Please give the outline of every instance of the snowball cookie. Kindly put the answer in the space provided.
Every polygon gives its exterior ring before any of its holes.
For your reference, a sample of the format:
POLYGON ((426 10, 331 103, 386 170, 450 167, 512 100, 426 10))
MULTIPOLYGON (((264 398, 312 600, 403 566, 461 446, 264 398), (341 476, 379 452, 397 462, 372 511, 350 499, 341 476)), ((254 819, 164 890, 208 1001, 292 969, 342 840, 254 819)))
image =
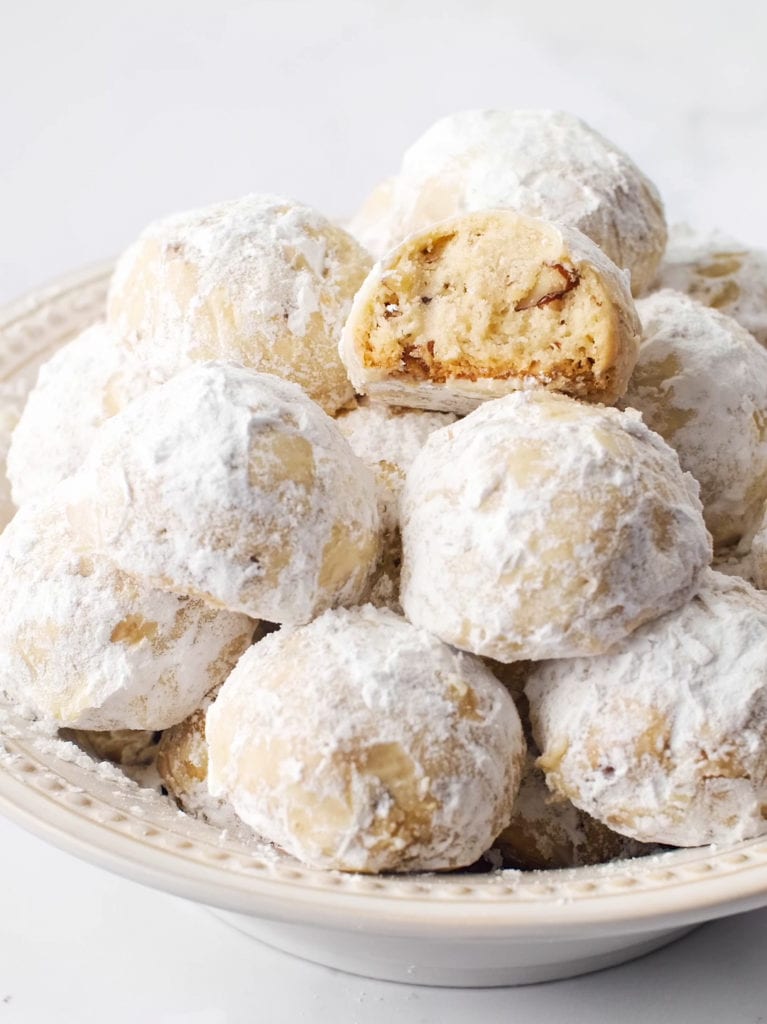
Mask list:
POLYGON ((205 693, 223 680, 252 637, 254 625, 245 615, 220 612, 193 598, 159 592, 114 568, 106 558, 83 550, 73 539, 59 505, 66 493, 54 493, 50 503, 32 503, 22 508, 0 537, 0 589, 4 595, 4 613, 0 620, 0 688, 61 725, 84 730, 160 730, 181 721, 197 707, 205 693))
POLYGON ((602 657, 548 662, 533 668, 527 686, 533 727, 548 785, 615 830, 642 841, 688 846, 741 840, 767 832, 767 596, 741 580, 709 570, 698 594, 689 603, 639 630, 602 657))
POLYGON ((77 480, 78 491, 69 502, 69 516, 80 536, 123 569, 163 589, 200 597, 212 604, 273 622, 303 623, 331 605, 357 601, 379 556, 379 521, 373 475, 353 453, 333 421, 294 384, 229 363, 196 364, 148 392, 103 425, 77 480))
MULTIPOLYGON (((378 256, 410 234, 444 218, 476 210, 503 207, 577 228, 592 239, 619 267, 629 269, 635 295, 649 287, 665 247, 666 227, 662 203, 655 187, 625 154, 571 113, 542 110, 483 110, 459 112, 438 121, 405 153, 390 201, 381 201, 381 214, 390 236, 374 255, 378 256)), ((376 231, 363 219, 362 239, 370 244, 383 235, 383 227, 376 231)))
POLYGON ((391 403, 466 413, 485 400, 525 388, 542 387, 609 404, 623 393, 637 358, 640 327, 625 277, 585 235, 507 210, 481 211, 440 223, 410 237, 375 266, 358 293, 342 335, 340 352, 356 390, 391 403))
POLYGON ((571 802, 547 789, 544 773, 535 765, 538 754, 532 735, 528 702, 523 689, 534 662, 505 663, 482 659, 512 695, 519 714, 527 746, 527 753, 520 787, 509 824, 494 841, 492 849, 499 854, 504 867, 526 870, 556 869, 582 866, 647 854, 655 848, 619 835, 574 806, 571 802))
POLYGON ((622 403, 640 410, 647 425, 661 435, 678 453, 681 466, 698 479, 706 523, 718 548, 734 544, 752 528, 767 495, 767 352, 734 320, 678 292, 664 289, 638 301, 637 307, 644 328, 639 360, 622 403))
POLYGON ((355 453, 372 471, 376 480, 382 528, 381 554, 364 599, 377 606, 385 606, 400 614, 399 583, 401 564, 401 540, 399 532, 399 501, 408 468, 431 432, 456 420, 455 414, 397 407, 362 400, 352 409, 338 414, 336 423, 355 453))
POLYGON ((89 449, 98 427, 149 386, 148 375, 132 355, 116 343, 111 330, 103 323, 97 323, 57 351, 40 369, 36 384, 30 393, 11 442, 6 466, 15 504, 20 506, 34 499, 47 497, 55 485, 78 469, 89 449))
POLYGON ((401 602, 409 619, 457 647, 504 662, 598 654, 646 622, 684 603, 696 590, 712 554, 694 479, 681 471, 676 454, 633 413, 584 404, 540 391, 514 394, 485 405, 461 421, 432 434, 410 468, 403 495, 402 516, 403 558, 401 602))
POLYGON ((60 738, 73 742, 97 760, 105 760, 125 767, 146 767, 153 764, 158 751, 158 745, 163 732, 155 730, 139 730, 121 729, 105 731, 65 729, 59 731, 60 738))
POLYGON ((316 867, 364 872, 438 870, 468 866, 484 852, 508 820, 519 782, 525 747, 518 715, 507 691, 479 661, 454 650, 389 611, 368 606, 327 612, 309 625, 272 634, 245 653, 208 712, 209 784, 212 794, 229 798, 238 813, 252 828, 305 863, 316 867))
POLYGON ((208 823, 212 826, 229 832, 245 840, 253 837, 253 833, 237 816, 230 804, 224 800, 211 795, 208 788, 208 748, 205 736, 205 725, 206 713, 214 698, 214 694, 205 698, 200 707, 182 722, 163 733, 157 755, 157 768, 163 783, 169 794, 185 812, 208 823))
POLYGON ((527 870, 572 868, 645 855, 656 848, 620 835, 577 808, 568 800, 551 792, 546 785, 544 773, 535 765, 535 754, 528 751, 522 780, 510 823, 496 839, 492 845, 501 855, 504 867, 527 870))
POLYGON ((748 248, 741 243, 721 233, 698 233, 683 224, 672 229, 667 250, 656 281, 656 286, 679 290, 733 318, 755 336, 761 345, 767 346, 767 251, 748 248))
POLYGON ((352 299, 370 267, 370 257, 350 235, 308 207, 270 194, 250 196, 167 218, 150 225, 117 263, 108 298, 108 320, 159 380, 164 380, 191 362, 230 358, 258 370, 296 382, 330 414, 353 398, 353 391, 337 353, 338 337, 352 299))
POLYGON ((392 532, 399 524, 399 500, 408 469, 432 432, 456 421, 456 415, 446 412, 432 412, 422 409, 410 409, 362 399, 355 407, 338 415, 335 422, 355 453, 374 473, 378 487, 382 524, 385 530, 392 532))

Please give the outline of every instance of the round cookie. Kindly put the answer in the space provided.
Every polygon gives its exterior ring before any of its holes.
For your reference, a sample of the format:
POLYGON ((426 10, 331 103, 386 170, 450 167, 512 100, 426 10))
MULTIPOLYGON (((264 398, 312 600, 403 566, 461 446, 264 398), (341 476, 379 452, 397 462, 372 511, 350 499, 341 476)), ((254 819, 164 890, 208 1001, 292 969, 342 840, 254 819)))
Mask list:
POLYGON ((682 467, 698 480, 706 523, 718 548, 736 544, 753 526, 767 495, 767 352, 738 323, 676 291, 662 290, 638 301, 637 307, 644 329, 639 359, 623 403, 641 411, 644 421, 676 450, 682 467))
POLYGON ((250 195, 240 199, 181 214, 151 224, 121 258, 115 270, 108 299, 108 321, 160 382, 191 362, 230 358, 254 369, 296 382, 330 414, 353 398, 353 391, 337 353, 337 341, 353 296, 370 268, 369 256, 350 235, 308 207, 283 198, 269 195, 250 195))
POLYGON ((161 778, 170 795, 183 811, 213 826, 245 839, 252 837, 253 833, 238 817, 229 803, 210 794, 208 787, 208 749, 205 737, 205 723, 207 711, 214 699, 215 695, 208 695, 195 712, 182 722, 163 733, 157 753, 157 768, 161 778))
POLYGON ((245 653, 208 712, 209 784, 212 794, 229 798, 240 817, 258 832, 307 864, 317 867, 363 872, 441 870, 470 865, 485 851, 508 820, 519 782, 525 747, 517 711, 505 689, 479 661, 454 650, 390 612, 370 606, 328 612, 308 625, 272 634, 245 653))
POLYGON ((616 831, 639 840, 685 846, 737 841, 767 832, 764 810, 767 800, 767 597, 744 582, 709 570, 698 594, 689 603, 637 631, 600 657, 547 662, 533 667, 526 687, 534 734, 543 756, 539 759, 549 786, 616 831))
POLYGON ((254 623, 244 615, 218 611, 192 598, 159 592, 119 571, 105 558, 80 547, 72 536, 61 507, 69 484, 65 482, 47 503, 32 503, 21 509, 0 537, 0 586, 5 597, 5 612, 0 622, 0 688, 60 725, 82 730, 160 730, 179 722, 197 707, 204 694, 222 681, 252 638, 254 623))
POLYGON ((357 294, 341 337, 340 352, 356 390, 390 403, 467 413, 484 401, 521 389, 540 387, 610 404, 624 392, 638 355, 640 328, 625 275, 587 238, 575 230, 527 217, 510 210, 497 209, 473 213, 436 224, 407 238, 374 267, 357 294))
POLYGON ((389 533, 399 525, 399 500, 408 469, 428 438, 435 430, 455 422, 457 417, 452 413, 403 408, 362 399, 354 408, 339 414, 334 420, 355 454, 374 472, 379 489, 382 525, 389 533))
POLYGON ((703 521, 696 482, 680 469, 676 454, 633 413, 583 403, 541 391, 514 394, 486 404, 462 420, 432 434, 410 468, 402 500, 403 567, 400 599, 409 619, 457 647, 504 662, 598 654, 649 620, 684 603, 696 590, 711 556, 711 542, 703 521))
POLYGON ((633 292, 640 295, 651 284, 665 247, 667 233, 663 208, 657 189, 628 156, 574 115, 558 111, 535 110, 480 110, 455 113, 436 122, 407 150, 389 196, 383 191, 362 218, 361 238, 379 257, 407 236, 449 216, 502 206, 578 229, 592 239, 619 267, 630 270, 633 292), (380 210, 380 227, 372 223, 376 204, 380 210))
POLYGON ((364 599, 377 606, 385 606, 401 614, 398 597, 401 562, 401 540, 399 532, 399 501, 408 468, 430 434, 435 430, 455 421, 455 415, 450 413, 401 408, 362 400, 353 409, 340 413, 335 421, 354 452, 373 472, 376 480, 382 528, 381 556, 364 599))
POLYGON ((544 774, 536 764, 538 754, 532 734, 528 701, 523 689, 535 662, 501 663, 488 658, 483 660, 512 696, 519 714, 527 746, 527 752, 520 787, 509 824, 494 841, 492 849, 501 859, 502 867, 526 870, 559 869, 597 864, 612 860, 645 855, 655 848, 629 839, 614 832, 547 787, 544 774))
POLYGON ((767 251, 747 248, 739 242, 717 232, 699 233, 684 225, 678 225, 671 230, 667 249, 656 280, 656 287, 674 289, 688 294, 696 300, 733 318, 751 333, 761 345, 767 346, 767 251))
POLYGON ((213 604, 272 622, 303 623, 331 605, 356 602, 363 593, 379 553, 379 522, 374 481, 369 470, 356 458, 333 421, 294 384, 229 363, 196 364, 143 395, 103 425, 83 467, 75 478, 78 488, 68 503, 68 515, 81 537, 123 569, 163 589, 198 596, 213 604))
POLYGON ((149 387, 147 373, 126 350, 117 344, 111 330, 103 323, 97 323, 57 351, 40 369, 36 384, 30 393, 12 437, 7 462, 7 473, 12 486, 13 499, 17 507, 38 498, 46 498, 54 486, 77 470, 86 456, 99 426, 149 387))
POLYGON ((546 784, 544 773, 536 766, 536 754, 528 751, 522 780, 510 823, 494 841, 493 848, 500 853, 504 867, 525 870, 541 870, 579 867, 645 855, 656 848, 620 835, 577 808, 568 800, 551 792, 546 784))

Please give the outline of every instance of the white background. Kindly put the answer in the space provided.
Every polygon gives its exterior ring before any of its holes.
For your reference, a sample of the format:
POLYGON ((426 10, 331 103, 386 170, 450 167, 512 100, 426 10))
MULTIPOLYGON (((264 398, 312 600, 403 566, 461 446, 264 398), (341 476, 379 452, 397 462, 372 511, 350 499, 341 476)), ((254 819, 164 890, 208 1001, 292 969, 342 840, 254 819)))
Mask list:
POLYGON ((70 268, 111 256, 125 246, 147 221, 159 215, 252 191, 274 191, 298 197, 337 217, 352 211, 376 181, 396 169, 402 149, 436 117, 456 109, 484 106, 564 107, 584 117, 632 154, 662 189, 672 218, 722 226, 754 244, 767 239, 767 70, 767 6, 757 0, 639 0, 638 4, 566 0, 314 0, 133 0, 129 3, 40 0, 0 0, 0 301, 70 268))
MULTIPOLYGON (((671 219, 721 227, 750 243, 767 241, 767 5, 756 2, 598 2, 455 0, 380 0, 373 2, 285 0, 133 0, 129 3, 0 0, 0 302, 60 273, 115 254, 154 216, 261 189, 295 195, 338 217, 353 210, 376 180, 395 170, 401 150, 437 116, 455 109, 482 106, 560 106, 581 115, 631 153, 662 189, 671 219)), ((0 1024, 55 1021, 220 1024, 231 1022, 459 1022, 479 1020, 663 1022, 757 1022, 767 1020, 767 911, 715 924, 644 960, 587 978, 529 989, 455 992, 392 986, 353 978, 291 960, 235 934, 197 909, 78 863, 0 821, 0 1024)))

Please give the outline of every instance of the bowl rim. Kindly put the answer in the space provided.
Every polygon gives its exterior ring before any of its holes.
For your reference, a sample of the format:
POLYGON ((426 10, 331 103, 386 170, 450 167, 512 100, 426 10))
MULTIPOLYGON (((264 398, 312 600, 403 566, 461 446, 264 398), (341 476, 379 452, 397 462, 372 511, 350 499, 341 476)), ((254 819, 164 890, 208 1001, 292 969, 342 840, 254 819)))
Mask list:
POLYGON ((377 933, 429 937, 515 938, 634 932, 699 922, 767 904, 767 841, 763 838, 739 843, 720 851, 707 847, 674 851, 587 868, 524 872, 508 869, 490 874, 355 875, 309 869, 288 858, 244 860, 242 847, 221 841, 219 832, 177 811, 170 827, 153 813, 152 802, 165 800, 153 791, 143 791, 145 804, 131 803, 138 794, 112 791, 105 799, 103 780, 76 763, 59 770, 54 753, 37 755, 27 739, 7 735, 0 726, 0 746, 13 757, 0 763, 0 812, 37 836, 84 860, 140 883, 208 906, 275 920, 342 928, 361 927, 377 933))
MULTIPOLYGON (((648 931, 707 920, 767 904, 767 836, 722 847, 683 849, 587 868, 523 872, 508 869, 488 874, 355 875, 309 869, 286 857, 262 858, 223 838, 218 831, 169 808, 161 796, 140 790, 123 792, 82 764, 64 761, 50 748, 40 745, 34 728, 0 702, 0 813, 66 852, 133 880, 209 906, 275 920, 388 934, 439 938, 464 937, 509 939, 648 931)), ((11 378, 102 315, 112 260, 72 272, 0 308, 0 381, 11 378)))

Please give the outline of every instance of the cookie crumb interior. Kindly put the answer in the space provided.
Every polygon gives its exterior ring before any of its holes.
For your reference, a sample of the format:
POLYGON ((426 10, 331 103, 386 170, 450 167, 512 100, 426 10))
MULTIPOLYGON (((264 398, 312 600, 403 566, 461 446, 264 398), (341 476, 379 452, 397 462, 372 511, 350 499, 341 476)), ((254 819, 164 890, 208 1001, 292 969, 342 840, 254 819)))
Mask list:
POLYGON ((402 246, 372 300, 359 337, 365 367, 382 369, 396 377, 442 384, 451 379, 533 379, 571 390, 581 381, 586 391, 609 390, 612 374, 598 371, 613 348, 614 317, 599 278, 591 267, 568 260, 548 230, 489 215, 419 235, 402 246))

